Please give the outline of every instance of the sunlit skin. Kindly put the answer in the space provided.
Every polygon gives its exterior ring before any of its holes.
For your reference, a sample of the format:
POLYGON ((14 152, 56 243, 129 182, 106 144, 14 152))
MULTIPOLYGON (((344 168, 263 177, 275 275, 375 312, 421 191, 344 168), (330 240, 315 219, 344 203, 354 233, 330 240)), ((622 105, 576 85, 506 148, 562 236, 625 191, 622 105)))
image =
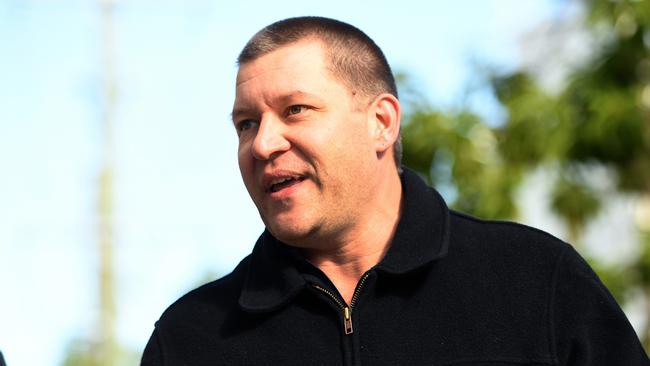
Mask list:
POLYGON ((369 97, 351 89, 332 75, 324 55, 324 45, 310 38, 288 45, 241 66, 237 78, 236 98, 233 109, 233 121, 239 137, 238 161, 243 180, 268 230, 281 241, 303 249, 305 256, 327 274, 347 301, 359 277, 382 258, 388 247, 399 217, 401 194, 401 184, 392 156, 392 147, 399 129, 399 102, 390 94, 369 97))

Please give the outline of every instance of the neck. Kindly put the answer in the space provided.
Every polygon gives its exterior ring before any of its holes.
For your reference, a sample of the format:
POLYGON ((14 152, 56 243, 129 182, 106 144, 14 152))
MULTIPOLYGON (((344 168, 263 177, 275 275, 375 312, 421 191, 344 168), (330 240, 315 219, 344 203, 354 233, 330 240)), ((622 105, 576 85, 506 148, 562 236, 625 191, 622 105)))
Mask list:
POLYGON ((312 249, 304 249, 303 253, 308 260, 326 274, 349 305, 357 283, 363 274, 380 262, 387 252, 395 232, 400 217, 402 193, 400 178, 397 174, 392 174, 380 187, 379 191, 375 196, 380 198, 368 212, 369 214, 355 225, 354 230, 350 230, 339 242, 326 248, 312 249))

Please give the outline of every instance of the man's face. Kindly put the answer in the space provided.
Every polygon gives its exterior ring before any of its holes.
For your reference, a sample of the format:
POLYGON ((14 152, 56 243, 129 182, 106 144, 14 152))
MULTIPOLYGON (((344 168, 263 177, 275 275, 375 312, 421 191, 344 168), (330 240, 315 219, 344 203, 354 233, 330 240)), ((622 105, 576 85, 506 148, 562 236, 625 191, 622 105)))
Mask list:
POLYGON ((233 120, 239 136, 238 161, 243 180, 266 226, 273 235, 287 243, 302 247, 317 245, 312 243, 336 240, 348 235, 370 200, 377 157, 373 142, 370 119, 367 110, 368 100, 359 96, 331 75, 328 69, 322 44, 316 41, 303 40, 276 50, 240 67, 237 79, 236 97, 233 110, 233 120))

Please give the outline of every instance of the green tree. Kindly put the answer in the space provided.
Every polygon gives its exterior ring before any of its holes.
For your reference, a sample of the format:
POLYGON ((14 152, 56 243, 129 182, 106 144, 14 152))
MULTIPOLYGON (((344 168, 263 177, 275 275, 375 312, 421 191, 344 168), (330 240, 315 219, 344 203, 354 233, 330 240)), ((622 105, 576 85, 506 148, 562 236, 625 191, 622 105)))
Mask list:
MULTIPOLYGON (((650 201, 650 2, 626 0, 586 0, 581 2, 584 12, 581 25, 595 45, 590 57, 570 71, 559 90, 550 91, 542 87, 534 70, 521 69, 508 74, 492 75, 490 83, 495 95, 508 113, 503 124, 493 128, 467 110, 447 112, 434 110, 419 103, 407 108, 403 130, 405 164, 417 170, 431 182, 449 193, 453 207, 485 218, 513 218, 517 212, 513 196, 526 174, 541 168, 556 180, 551 192, 551 209, 566 223, 570 242, 579 244, 585 227, 602 209, 604 196, 615 194, 625 194, 643 198, 639 202, 650 201), (595 170, 608 171, 613 184, 610 189, 593 180, 595 170)), ((640 222, 639 255, 632 264, 612 268, 591 258, 591 263, 619 301, 623 302, 632 294, 643 294, 650 305, 650 223, 640 222)), ((641 335, 646 348, 650 351, 650 320, 641 335)))
MULTIPOLYGON (((68 343, 65 353, 64 358, 61 362, 61 366, 99 366, 106 365, 106 359, 102 353, 102 345, 98 342, 93 342, 86 339, 75 339, 68 343)), ((140 351, 136 351, 125 348, 118 345, 113 348, 113 353, 111 357, 112 366, 127 365, 137 365, 140 361, 141 356, 140 351)))
POLYGON ((445 114, 430 110, 418 110, 406 116, 402 134, 404 141, 404 164, 419 172, 430 182, 452 197, 451 206, 462 211, 469 212, 483 217, 492 218, 513 217, 517 211, 512 198, 513 192, 522 177, 517 171, 504 163, 498 153, 495 133, 477 116, 467 111, 445 114))
MULTIPOLYGON (((601 197, 608 193, 596 187, 591 181, 589 172, 595 167, 605 168, 613 174, 616 192, 650 198, 650 1, 625 1, 593 0, 582 2, 585 12, 584 25, 597 46, 589 60, 570 73, 563 88, 554 94, 543 90, 529 73, 521 70, 508 75, 501 75, 492 79, 495 93, 508 112, 508 120, 498 132, 501 154, 508 163, 530 169, 543 164, 554 164, 558 167, 557 180, 553 189, 552 208, 568 225, 571 241, 578 242, 585 226, 598 212, 601 206, 601 197)), ((631 294, 641 292, 650 300, 650 263, 647 259, 650 254, 647 241, 649 223, 640 223, 639 255, 635 262, 624 268, 612 268, 591 262, 621 302, 631 294)), ((650 326, 642 332, 646 347, 650 350, 650 326)))

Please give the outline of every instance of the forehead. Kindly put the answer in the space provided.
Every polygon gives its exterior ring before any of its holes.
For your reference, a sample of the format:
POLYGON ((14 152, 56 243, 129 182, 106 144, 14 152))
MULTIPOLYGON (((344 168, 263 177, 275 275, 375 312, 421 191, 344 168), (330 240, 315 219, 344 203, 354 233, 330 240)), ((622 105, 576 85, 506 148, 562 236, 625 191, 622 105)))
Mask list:
POLYGON ((347 87, 332 75, 326 56, 326 48, 320 40, 306 39, 279 48, 241 66, 237 75, 236 96, 233 111, 257 109, 261 104, 271 106, 282 103, 287 97, 301 94, 305 95, 309 94, 318 98, 330 98, 336 95, 340 97, 351 94, 347 87))
POLYGON ((240 66, 237 76, 237 86, 248 81, 253 78, 272 72, 281 73, 281 72, 294 73, 313 71, 323 72, 327 70, 326 49, 324 44, 320 40, 313 38, 306 38, 294 43, 289 44, 276 49, 240 66))

